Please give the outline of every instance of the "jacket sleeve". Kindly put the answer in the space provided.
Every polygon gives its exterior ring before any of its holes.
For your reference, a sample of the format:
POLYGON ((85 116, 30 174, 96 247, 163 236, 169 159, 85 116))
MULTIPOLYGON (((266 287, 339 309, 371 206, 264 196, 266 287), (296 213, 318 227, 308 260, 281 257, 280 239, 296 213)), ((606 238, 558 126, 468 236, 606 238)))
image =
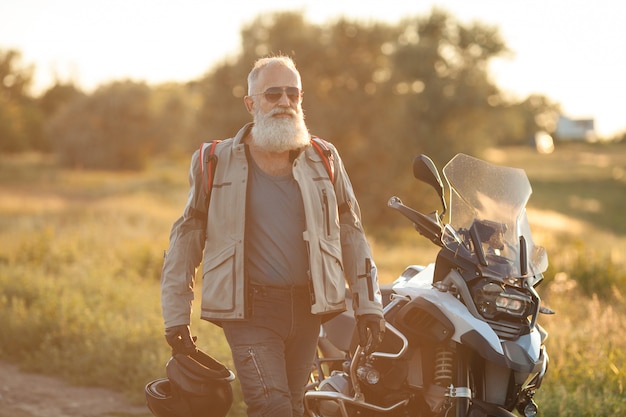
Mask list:
POLYGON ((367 240, 361 221, 361 211, 349 178, 342 161, 333 145, 331 149, 335 160, 335 191, 338 203, 341 241, 345 277, 347 281, 353 296, 353 308, 357 317, 366 314, 374 314, 382 316, 382 298, 379 286, 376 267, 372 254, 371 248, 367 240))
POLYGON ((187 202, 183 214, 176 220, 171 229, 169 248, 165 256, 161 279, 161 302, 165 328, 180 325, 190 324, 196 269, 201 261, 205 242, 206 224, 206 209, 203 205, 206 197, 202 182, 203 178, 198 150, 192 156, 189 174, 189 181, 190 187, 187 202))

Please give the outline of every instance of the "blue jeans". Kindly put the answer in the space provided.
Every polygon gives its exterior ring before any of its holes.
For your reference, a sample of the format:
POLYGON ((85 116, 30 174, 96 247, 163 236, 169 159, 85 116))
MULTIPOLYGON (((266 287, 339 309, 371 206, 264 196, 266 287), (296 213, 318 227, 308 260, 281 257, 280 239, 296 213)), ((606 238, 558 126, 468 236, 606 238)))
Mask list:
POLYGON ((319 316, 311 315, 309 293, 306 288, 283 288, 254 286, 251 294, 253 310, 251 319, 244 321, 222 322, 224 332, 232 352, 234 364, 246 404, 249 417, 302 417, 304 412, 303 401, 304 389, 311 371, 315 355, 321 320, 319 316))

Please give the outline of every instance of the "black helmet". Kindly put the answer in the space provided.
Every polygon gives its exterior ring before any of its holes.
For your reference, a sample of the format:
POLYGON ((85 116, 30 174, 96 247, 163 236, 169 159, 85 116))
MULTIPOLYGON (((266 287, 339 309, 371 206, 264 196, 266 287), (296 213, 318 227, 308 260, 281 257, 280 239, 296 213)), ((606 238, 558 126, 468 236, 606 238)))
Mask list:
POLYGON ((231 383, 235 377, 233 373, 222 364, 204 352, 198 350, 190 355, 186 355, 175 353, 169 360, 166 365, 167 378, 157 379, 147 384, 145 388, 146 401, 149 409, 157 417, 225 417, 230 409, 233 399, 231 383))

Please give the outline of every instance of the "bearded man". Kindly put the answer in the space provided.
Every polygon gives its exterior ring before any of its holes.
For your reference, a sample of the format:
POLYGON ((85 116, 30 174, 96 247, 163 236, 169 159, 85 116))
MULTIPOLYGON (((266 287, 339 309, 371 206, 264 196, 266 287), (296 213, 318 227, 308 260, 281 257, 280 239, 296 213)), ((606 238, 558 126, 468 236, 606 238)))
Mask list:
POLYGON ((219 142, 216 149, 217 161, 212 184, 207 184, 205 151, 196 151, 191 160, 189 196, 183 214, 173 225, 162 274, 162 307, 167 341, 176 353, 190 354, 197 350, 189 328, 196 266, 203 262, 201 317, 222 327, 232 353, 235 368, 249 416, 303 417, 303 393, 312 368, 321 322, 346 309, 345 292, 347 283, 351 292, 361 345, 371 351, 381 339, 385 327, 375 264, 361 224, 360 209, 344 166, 335 147, 327 142, 335 167, 334 181, 329 176, 322 156, 313 149, 302 109, 302 87, 300 75, 291 58, 284 56, 273 56, 257 60, 248 77, 248 93, 243 102, 254 119, 233 137, 219 142))

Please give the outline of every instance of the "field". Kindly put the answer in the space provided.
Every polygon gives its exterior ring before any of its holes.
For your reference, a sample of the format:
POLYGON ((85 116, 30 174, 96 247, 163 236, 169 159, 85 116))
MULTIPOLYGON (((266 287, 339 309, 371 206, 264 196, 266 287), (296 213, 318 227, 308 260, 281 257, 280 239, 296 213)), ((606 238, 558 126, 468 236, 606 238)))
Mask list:
MULTIPOLYGON (((17 157, 0 157, 0 359, 19 364, 23 369, 61 377, 72 383, 113 388, 125 393, 132 402, 142 403, 144 383, 162 376, 169 351, 163 335, 159 296, 159 279, 163 253, 167 247, 170 226, 179 214, 186 197, 187 160, 158 160, 144 173, 120 173, 60 170, 51 158, 36 154, 17 157)), ((541 317, 541 324, 549 331, 548 348, 551 360, 547 378, 537 397, 541 416, 610 416, 626 414, 625 376, 626 368, 626 309, 624 299, 626 288, 626 217, 622 214, 626 203, 626 146, 582 145, 561 146, 551 155, 539 155, 525 148, 491 150, 487 158, 493 162, 527 169, 534 191, 528 210, 537 242, 547 247, 551 265, 540 291, 546 305, 557 311, 557 315, 541 317)), ((435 252, 414 233, 403 230, 392 240, 371 238, 382 281, 391 282, 408 263, 428 263, 435 252)), ((232 368, 229 353, 218 327, 202 322, 194 315, 192 326, 202 348, 232 368)), ((245 416, 237 385, 231 416, 245 416)))

